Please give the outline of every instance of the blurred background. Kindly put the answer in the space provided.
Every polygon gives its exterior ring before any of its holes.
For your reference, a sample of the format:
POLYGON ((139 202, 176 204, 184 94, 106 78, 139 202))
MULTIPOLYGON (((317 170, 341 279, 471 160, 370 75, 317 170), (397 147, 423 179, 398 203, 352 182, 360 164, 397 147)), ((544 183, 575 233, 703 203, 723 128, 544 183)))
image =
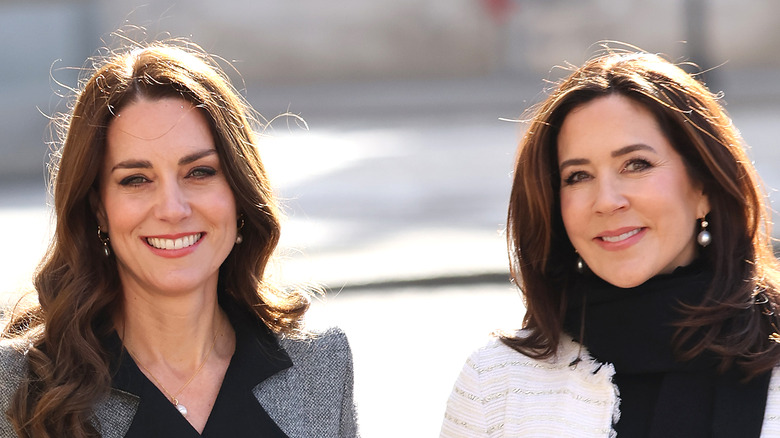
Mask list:
POLYGON ((264 134, 260 149, 287 214, 275 275, 282 282, 322 284, 329 293, 315 302, 311 317, 314 325, 338 324, 348 332, 355 355, 356 396, 364 437, 437 436, 450 387, 467 355, 495 328, 519 326, 525 309, 509 281, 503 233, 515 146, 524 126, 517 121, 527 107, 541 99, 548 84, 566 73, 555 65, 580 64, 599 50, 599 40, 620 40, 674 60, 695 62, 705 70, 704 79, 713 91, 723 91, 725 105, 745 139, 771 199, 780 184, 780 150, 775 145, 780 116, 780 3, 762 0, 476 0, 206 1, 6 0, 0 3, 0 134, 0 225, 7 230, 0 256, 0 301, 8 303, 25 288, 49 237, 50 221, 44 174, 50 142, 49 118, 67 109, 79 78, 89 74, 89 59, 130 39, 138 42, 185 36, 220 58, 235 86, 267 119, 288 111, 306 119, 308 129, 292 118, 277 119, 264 134))

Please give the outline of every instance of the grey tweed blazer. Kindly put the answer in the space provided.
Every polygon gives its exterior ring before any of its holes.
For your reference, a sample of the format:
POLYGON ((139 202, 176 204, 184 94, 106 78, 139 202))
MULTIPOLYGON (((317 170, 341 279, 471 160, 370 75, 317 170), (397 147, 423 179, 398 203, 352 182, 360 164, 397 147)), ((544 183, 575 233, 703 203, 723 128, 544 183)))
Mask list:
MULTIPOLYGON (((358 437, 356 415, 353 400, 353 376, 351 351, 346 337, 340 329, 332 328, 308 340, 281 339, 280 344, 291 358, 294 365, 270 377, 254 388, 254 395, 277 425, 291 438, 347 438, 358 437)), ((12 341, 1 341, 0 346, 0 438, 17 437, 10 423, 4 415, 20 381, 26 376, 26 362, 19 344, 12 341)), ((131 424, 139 402, 135 395, 113 389, 109 397, 97 404, 94 411, 94 423, 104 438, 122 438, 131 424)))

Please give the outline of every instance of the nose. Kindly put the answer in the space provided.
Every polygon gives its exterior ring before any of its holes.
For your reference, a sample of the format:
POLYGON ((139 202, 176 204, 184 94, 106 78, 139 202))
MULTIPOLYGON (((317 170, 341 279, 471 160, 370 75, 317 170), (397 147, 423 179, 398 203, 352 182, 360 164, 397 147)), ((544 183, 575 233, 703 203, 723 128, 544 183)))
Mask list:
POLYGON ((156 207, 156 215, 158 219, 168 222, 178 222, 188 217, 191 213, 191 208, 187 195, 177 180, 171 181, 161 181, 159 186, 156 207))
POLYGON ((628 200, 624 193, 624 189, 620 183, 616 178, 603 177, 598 179, 596 187, 596 195, 593 206, 594 212, 602 214, 610 214, 622 209, 626 209, 629 205, 628 200))

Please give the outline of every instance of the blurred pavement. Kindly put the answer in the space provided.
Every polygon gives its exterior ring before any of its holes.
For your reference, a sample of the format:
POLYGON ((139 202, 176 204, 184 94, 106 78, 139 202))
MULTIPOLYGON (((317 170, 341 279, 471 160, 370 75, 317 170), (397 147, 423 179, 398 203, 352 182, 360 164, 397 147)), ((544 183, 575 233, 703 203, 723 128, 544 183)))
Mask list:
MULTIPOLYGON (((542 81, 495 76, 486 78, 443 81, 348 84, 268 90, 261 105, 249 94, 258 111, 269 117, 289 109, 305 117, 311 130, 302 130, 290 118, 276 121, 261 142, 261 153, 286 210, 279 261, 273 272, 279 281, 322 284, 330 293, 315 303, 310 318, 314 325, 338 324, 348 333, 355 356, 356 398, 364 437, 436 437, 451 386, 467 354, 495 328, 519 326, 523 312, 522 301, 509 283, 503 232, 515 146, 523 125, 498 119, 515 118, 541 95, 542 81)), ((28 181, 0 182, 0 223, 9 231, 0 259, 0 291, 16 291, 28 283, 35 263, 44 250, 49 222, 42 176, 28 181)), ((751 91, 755 78, 721 77, 732 117, 752 148, 751 154, 768 186, 780 188, 780 151, 774 147, 775 128, 780 117, 780 89, 771 93, 751 91)))

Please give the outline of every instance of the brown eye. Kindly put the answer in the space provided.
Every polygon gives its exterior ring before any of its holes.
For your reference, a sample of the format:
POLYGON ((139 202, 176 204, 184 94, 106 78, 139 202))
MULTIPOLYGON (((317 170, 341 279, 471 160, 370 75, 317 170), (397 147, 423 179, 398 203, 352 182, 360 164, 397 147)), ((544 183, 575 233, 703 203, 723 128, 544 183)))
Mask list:
POLYGON ((643 159, 633 159, 626 164, 625 169, 630 172, 639 172, 651 168, 652 166, 647 160, 643 159))
POLYGON ((565 185, 570 185, 590 179, 590 175, 586 172, 582 171, 574 171, 567 176, 564 180, 565 185))

